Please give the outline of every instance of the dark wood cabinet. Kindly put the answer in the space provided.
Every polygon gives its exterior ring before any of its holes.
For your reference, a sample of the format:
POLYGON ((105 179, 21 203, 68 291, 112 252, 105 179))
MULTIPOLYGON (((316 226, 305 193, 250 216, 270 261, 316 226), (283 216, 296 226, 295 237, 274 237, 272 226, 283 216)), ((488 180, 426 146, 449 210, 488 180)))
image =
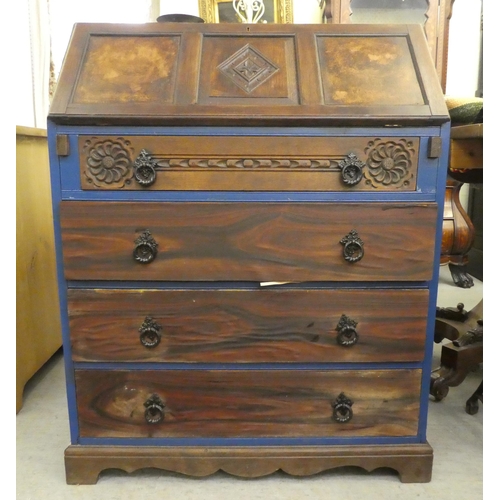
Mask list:
POLYGON ((279 469, 302 476, 341 466, 395 468, 403 482, 429 482, 434 454, 426 439, 426 421, 442 220, 449 137, 449 116, 422 29, 417 25, 225 25, 161 23, 141 25, 76 24, 49 117, 52 187, 71 439, 65 455, 68 484, 94 483, 106 467, 130 471, 150 466, 202 477, 220 469, 244 477, 258 477, 279 469))

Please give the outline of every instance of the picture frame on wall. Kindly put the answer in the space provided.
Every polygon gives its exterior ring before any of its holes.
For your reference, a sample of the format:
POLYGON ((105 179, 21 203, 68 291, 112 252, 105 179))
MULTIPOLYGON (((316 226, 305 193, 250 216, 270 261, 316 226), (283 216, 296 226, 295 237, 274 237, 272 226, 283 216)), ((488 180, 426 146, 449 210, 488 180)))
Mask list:
MULTIPOLYGON (((238 23, 240 20, 235 11, 233 5, 233 0, 199 0, 199 7, 200 17, 204 19, 206 23, 238 23)), ((293 19, 292 0, 264 0, 265 11, 263 16, 259 22, 283 24, 293 23, 293 19)))

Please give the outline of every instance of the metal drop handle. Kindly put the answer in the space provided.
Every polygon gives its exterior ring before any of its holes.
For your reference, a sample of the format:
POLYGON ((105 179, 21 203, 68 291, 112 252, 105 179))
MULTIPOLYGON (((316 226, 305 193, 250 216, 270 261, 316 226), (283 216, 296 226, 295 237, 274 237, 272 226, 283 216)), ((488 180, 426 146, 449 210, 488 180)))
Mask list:
POLYGON ((350 421, 353 417, 353 412, 352 407, 354 403, 342 392, 332 404, 333 412, 333 418, 336 422, 341 423, 346 423, 350 421))
POLYGON ((133 251, 133 258, 138 262, 142 264, 147 264, 153 261, 157 254, 158 245, 149 230, 145 230, 135 241, 135 247, 133 251))

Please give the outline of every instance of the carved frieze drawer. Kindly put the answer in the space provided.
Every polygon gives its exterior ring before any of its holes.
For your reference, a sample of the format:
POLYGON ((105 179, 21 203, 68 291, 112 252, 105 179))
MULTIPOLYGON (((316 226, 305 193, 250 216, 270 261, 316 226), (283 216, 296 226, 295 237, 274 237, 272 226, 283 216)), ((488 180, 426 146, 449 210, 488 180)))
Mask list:
POLYGON ((156 362, 256 363, 261 362, 421 362, 424 354, 428 299, 428 289, 401 290, 331 289, 287 289, 273 287, 256 290, 161 290, 73 289, 68 291, 68 310, 73 360, 89 362, 111 361, 156 362))
POLYGON ((280 281, 396 281, 429 280, 432 275, 437 208, 435 203, 215 203, 109 202, 63 201, 60 206, 65 277, 71 280, 93 280, 252 281, 257 282, 280 281))
POLYGON ((189 190, 276 191, 414 191, 416 187, 420 139, 416 137, 294 137, 292 149, 289 137, 171 136, 79 136, 79 158, 82 190, 189 190))
POLYGON ((79 428, 81 437, 318 437, 397 436, 416 436, 418 428, 421 370, 341 370, 337 371, 279 370, 117 370, 103 372, 99 370, 75 370, 79 428))

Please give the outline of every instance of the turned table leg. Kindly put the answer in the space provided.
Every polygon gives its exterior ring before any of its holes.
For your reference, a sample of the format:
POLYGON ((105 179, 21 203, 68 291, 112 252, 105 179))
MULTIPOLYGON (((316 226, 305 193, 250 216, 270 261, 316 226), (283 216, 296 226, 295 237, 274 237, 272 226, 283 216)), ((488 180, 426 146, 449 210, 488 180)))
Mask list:
POLYGON ((443 234, 441 252, 441 264, 448 264, 454 283, 461 288, 471 288, 474 284, 472 277, 467 274, 468 253, 472 246, 474 241, 475 233, 474 227, 470 218, 460 203, 460 190, 463 183, 450 179, 447 183, 445 194, 445 202, 443 226, 443 234))

